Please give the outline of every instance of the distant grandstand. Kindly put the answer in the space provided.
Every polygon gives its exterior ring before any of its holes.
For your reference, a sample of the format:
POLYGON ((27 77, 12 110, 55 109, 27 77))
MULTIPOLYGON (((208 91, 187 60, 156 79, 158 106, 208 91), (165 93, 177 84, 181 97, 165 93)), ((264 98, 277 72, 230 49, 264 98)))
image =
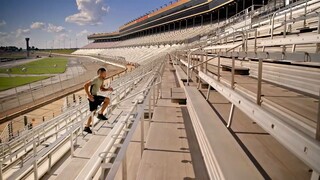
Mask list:
MULTIPOLYGON (((152 11, 120 27, 118 32, 108 33, 97 33, 89 35, 87 39, 95 41, 94 42, 82 48, 99 48, 122 47, 138 45, 151 45, 187 43, 197 40, 202 36, 211 33, 212 29, 212 25, 227 20, 232 20, 234 15, 238 14, 244 11, 248 11, 249 6, 251 10, 262 7, 263 3, 268 5, 268 1, 253 1, 243 0, 237 1, 217 0, 219 1, 205 0, 198 0, 194 1, 188 0, 178 0, 167 4, 163 7, 152 11), (136 37, 140 40, 135 41, 136 37)), ((285 4, 271 4, 267 11, 283 6, 285 4)))
POLYGON ((241 0, 236 1, 218 0, 178 0, 143 15, 121 26, 118 32, 106 33, 95 33, 88 36, 93 42, 73 52, 71 56, 94 59, 100 62, 118 65, 135 64, 136 68, 130 72, 115 75, 104 85, 113 87, 113 92, 100 92, 105 96, 110 97, 111 104, 104 113, 109 117, 108 121, 100 121, 89 111, 88 102, 77 104, 52 120, 44 123, 30 131, 25 131, 1 145, 1 179, 162 179, 215 179, 219 180, 258 179, 307 179, 318 180, 320 176, 320 14, 320 0, 285 1, 241 0), (83 126, 90 115, 94 120, 92 127, 94 134, 83 133, 83 126))

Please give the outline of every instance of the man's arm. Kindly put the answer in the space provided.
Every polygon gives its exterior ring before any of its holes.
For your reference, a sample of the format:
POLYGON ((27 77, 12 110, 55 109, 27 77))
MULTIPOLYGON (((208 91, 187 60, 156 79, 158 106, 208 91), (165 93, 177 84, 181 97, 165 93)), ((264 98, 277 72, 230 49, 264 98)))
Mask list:
POLYGON ((89 92, 89 88, 91 84, 91 81, 89 81, 85 83, 84 86, 85 91, 90 101, 94 101, 94 99, 93 95, 89 92))
POLYGON ((100 90, 103 91, 113 91, 113 88, 109 87, 110 88, 104 88, 103 83, 100 87, 100 90))

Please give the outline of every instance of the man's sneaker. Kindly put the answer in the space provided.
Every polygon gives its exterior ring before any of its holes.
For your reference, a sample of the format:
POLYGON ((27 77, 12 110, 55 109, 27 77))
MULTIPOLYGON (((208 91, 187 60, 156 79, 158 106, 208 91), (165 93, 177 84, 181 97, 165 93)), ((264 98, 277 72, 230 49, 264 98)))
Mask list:
POLYGON ((91 134, 92 134, 92 130, 88 127, 85 127, 83 131, 88 133, 91 134))
POLYGON ((102 114, 98 114, 97 118, 101 120, 107 120, 109 119, 102 114))

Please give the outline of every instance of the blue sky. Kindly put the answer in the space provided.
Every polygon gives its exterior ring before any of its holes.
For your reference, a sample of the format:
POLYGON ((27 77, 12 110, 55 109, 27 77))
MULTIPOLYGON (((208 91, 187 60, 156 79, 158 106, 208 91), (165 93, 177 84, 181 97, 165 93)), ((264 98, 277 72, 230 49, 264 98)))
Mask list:
POLYGON ((0 0, 0 46, 5 46, 12 45, 25 48, 24 37, 30 37, 30 42, 31 46, 43 48, 60 48, 67 48, 76 46, 81 47, 88 43, 86 38, 87 34, 99 32, 109 32, 116 31, 118 27, 129 21, 165 4, 170 2, 170 0, 0 0))

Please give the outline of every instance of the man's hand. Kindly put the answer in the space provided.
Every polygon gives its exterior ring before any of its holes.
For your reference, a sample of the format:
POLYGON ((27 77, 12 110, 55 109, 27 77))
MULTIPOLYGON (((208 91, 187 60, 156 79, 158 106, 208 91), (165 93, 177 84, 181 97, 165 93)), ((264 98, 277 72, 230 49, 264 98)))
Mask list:
POLYGON ((94 96, 90 94, 89 96, 88 94, 88 99, 93 102, 94 102, 94 96))

